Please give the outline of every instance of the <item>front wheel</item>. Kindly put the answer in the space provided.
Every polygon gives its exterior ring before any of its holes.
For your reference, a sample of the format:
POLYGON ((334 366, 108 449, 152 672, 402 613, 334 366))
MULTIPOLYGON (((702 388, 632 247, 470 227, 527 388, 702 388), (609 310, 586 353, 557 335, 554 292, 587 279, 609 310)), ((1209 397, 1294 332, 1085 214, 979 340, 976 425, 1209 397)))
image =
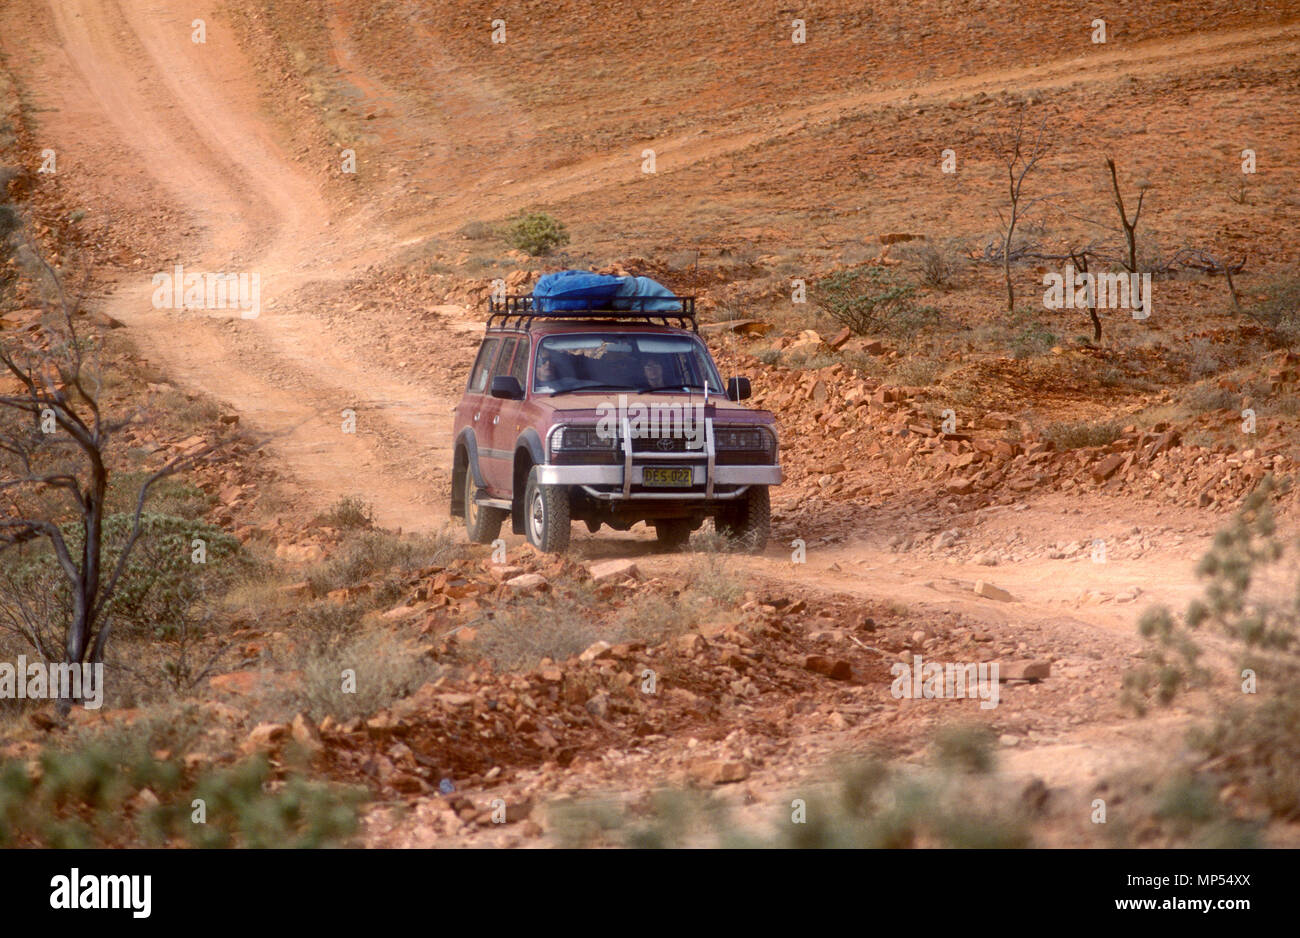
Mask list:
POLYGON ((742 496, 719 509, 715 518, 715 527, 723 536, 734 540, 743 551, 753 554, 761 553, 765 548, 770 533, 770 505, 769 492, 767 486, 751 486, 742 496))
POLYGON ((468 537, 472 543, 483 544, 490 544, 499 537, 501 527, 508 514, 506 510, 478 505, 475 500, 477 491, 471 474, 467 466, 459 482, 464 502, 464 515, 468 537))
POLYGON ((563 553, 569 546, 571 530, 569 491, 563 486, 541 485, 538 481, 538 473, 535 467, 529 473, 525 493, 525 527, 528 540, 534 546, 545 553, 563 553))

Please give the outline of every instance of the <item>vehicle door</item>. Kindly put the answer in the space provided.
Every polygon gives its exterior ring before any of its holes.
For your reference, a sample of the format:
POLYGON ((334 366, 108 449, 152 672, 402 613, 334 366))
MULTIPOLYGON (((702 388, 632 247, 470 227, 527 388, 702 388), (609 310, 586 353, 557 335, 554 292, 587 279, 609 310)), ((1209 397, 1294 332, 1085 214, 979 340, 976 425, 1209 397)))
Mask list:
POLYGON ((484 471, 484 448, 491 446, 487 429, 491 423, 483 424, 483 409, 485 401, 492 400, 487 393, 490 387, 489 375, 503 343, 499 337, 489 337, 484 340, 471 370, 465 393, 457 407, 456 425, 470 428, 478 455, 480 472, 484 471))
MULTIPOLYGON (((502 425, 503 405, 517 403, 490 396, 490 391, 493 379, 498 376, 511 374, 511 362, 521 341, 519 337, 504 338, 501 349, 488 373, 477 423, 479 440, 478 445, 479 462, 490 493, 495 497, 502 497, 510 491, 513 436, 511 432, 513 424, 502 425)), ((527 341, 522 340, 526 348, 527 341)))
POLYGON ((503 486, 508 489, 513 485, 513 466, 515 445, 525 428, 525 401, 529 385, 531 350, 530 336, 520 337, 508 372, 525 392, 525 398, 515 400, 499 399, 497 432, 500 448, 510 450, 505 462, 503 486))

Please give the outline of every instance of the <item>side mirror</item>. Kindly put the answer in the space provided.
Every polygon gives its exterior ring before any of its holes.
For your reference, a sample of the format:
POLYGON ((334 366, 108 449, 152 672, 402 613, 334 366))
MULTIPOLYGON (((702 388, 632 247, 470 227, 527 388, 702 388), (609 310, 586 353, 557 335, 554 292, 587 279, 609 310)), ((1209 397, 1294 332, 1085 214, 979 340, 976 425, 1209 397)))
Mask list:
POLYGON ((734 401, 744 400, 750 398, 752 393, 751 383, 749 377, 732 377, 728 379, 727 390, 727 396, 729 400, 734 401))
POLYGON ((519 382, 515 377, 508 375, 499 375, 492 378, 490 393, 492 397, 514 400, 518 400, 524 398, 524 392, 519 382))

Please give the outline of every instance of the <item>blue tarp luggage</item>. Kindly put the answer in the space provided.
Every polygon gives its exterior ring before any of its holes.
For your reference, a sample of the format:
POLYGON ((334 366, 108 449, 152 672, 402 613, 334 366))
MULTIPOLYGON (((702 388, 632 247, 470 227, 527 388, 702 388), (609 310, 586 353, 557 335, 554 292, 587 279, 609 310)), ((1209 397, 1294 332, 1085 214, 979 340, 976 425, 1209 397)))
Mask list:
POLYGON ((681 303, 669 289, 651 278, 639 276, 617 277, 579 270, 566 270, 541 276, 533 290, 534 309, 541 312, 611 309, 654 313, 681 312, 681 303))
POLYGON ((615 295, 623 284, 623 278, 578 270, 566 270, 541 276, 533 290, 535 309, 542 312, 573 310, 604 309, 610 308, 615 295))
POLYGON ((615 309, 649 312, 681 312, 681 302, 674 298, 673 292, 665 286, 650 278, 642 276, 625 277, 614 298, 613 304, 615 309))

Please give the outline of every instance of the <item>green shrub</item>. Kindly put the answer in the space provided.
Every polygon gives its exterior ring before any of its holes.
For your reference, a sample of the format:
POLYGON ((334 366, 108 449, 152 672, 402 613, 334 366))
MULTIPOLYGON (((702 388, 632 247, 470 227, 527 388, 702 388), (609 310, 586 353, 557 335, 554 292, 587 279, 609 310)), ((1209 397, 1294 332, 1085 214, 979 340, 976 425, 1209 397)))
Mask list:
POLYGON ((880 332, 910 337, 926 325, 936 323, 939 318, 938 309, 915 303, 916 286, 899 280, 889 268, 868 265, 844 269, 816 282, 814 292, 818 304, 839 323, 858 335, 880 332))
POLYGON ((891 372, 891 380, 905 386, 924 387, 936 384, 943 370, 939 363, 925 359, 908 357, 900 361, 891 372))
MULTIPOLYGON (((151 514, 193 520, 201 519, 217 502, 214 498, 181 477, 175 476, 157 481, 150 489, 146 503, 146 510, 151 514)), ((149 472, 116 472, 110 476, 105 509, 105 514, 133 514, 137 504, 139 488, 148 477, 149 472)))
POLYGON ((187 769, 184 760, 185 741, 172 736, 172 742, 181 746, 160 759, 153 748, 160 737, 155 723, 137 727, 124 727, 99 737, 77 738, 72 748, 45 750, 34 773, 19 760, 0 761, 0 847, 101 848, 190 845, 197 847, 319 847, 344 843, 356 831, 356 808, 363 794, 353 789, 338 790, 295 774, 276 782, 264 755, 227 768, 187 769), (204 801, 202 823, 198 822, 196 799, 204 801))
MULTIPOLYGON (((196 520, 146 513, 140 518, 140 534, 104 614, 112 617, 114 631, 124 635, 164 637, 173 634, 186 614, 205 597, 224 588, 253 566, 237 539, 218 528, 196 520)), ((70 587, 51 549, 43 542, 39 547, 0 556, 0 588, 13 599, 44 611, 40 629, 61 636, 73 616, 70 587)), ((129 514, 111 514, 103 520, 101 584, 106 585, 132 532, 134 518, 129 514)), ((70 553, 75 557, 81 553, 84 533, 79 522, 61 528, 70 553)))
POLYGON ((629 813, 610 801, 572 802, 556 805, 551 826, 563 847, 614 845, 645 848, 709 847, 821 849, 825 848, 892 849, 928 846, 963 848, 1015 848, 1031 846, 1025 815, 1006 795, 1006 783, 995 777, 983 779, 945 769, 903 773, 873 760, 842 769, 829 792, 822 784, 777 800, 781 803, 770 829, 747 832, 731 822, 725 805, 699 792, 660 792, 641 811, 629 813), (803 803, 801 820, 795 821, 795 798, 803 803))
POLYGON ((554 248, 568 244, 570 237, 565 225, 546 213, 534 212, 519 215, 512 219, 505 231, 505 240, 513 247, 523 251, 531 256, 543 256, 549 254, 554 248))
POLYGON ((983 774, 992 771, 994 764, 994 750, 996 735, 986 727, 976 726, 957 726, 943 729, 936 734, 935 744, 939 764, 962 771, 983 774))
POLYGON ((1217 533, 1196 573, 1207 582, 1202 596, 1190 603, 1181 620, 1165 607, 1151 608, 1139 621, 1139 632, 1145 642, 1143 665, 1124 675, 1124 700, 1141 714, 1150 704, 1170 704, 1186 688, 1212 685, 1214 674, 1200 663, 1202 648, 1195 635, 1206 626, 1227 639, 1238 665, 1227 675, 1225 688, 1242 702, 1232 704, 1208 726, 1192 732, 1191 744, 1216 762, 1225 778, 1280 819, 1300 819, 1300 741, 1294 729, 1300 722, 1300 583, 1294 563, 1300 552, 1300 541, 1279 534, 1274 515, 1274 499, 1289 488, 1289 480, 1277 482, 1269 475, 1244 501, 1235 518, 1217 533), (1247 669, 1257 682, 1253 704, 1246 704, 1247 669))
POLYGON ((1014 359, 1021 360, 1039 357, 1047 353, 1050 349, 1058 344, 1060 339, 1059 335, 1040 323, 1030 323, 1013 334, 1011 341, 1011 350, 1014 359))

